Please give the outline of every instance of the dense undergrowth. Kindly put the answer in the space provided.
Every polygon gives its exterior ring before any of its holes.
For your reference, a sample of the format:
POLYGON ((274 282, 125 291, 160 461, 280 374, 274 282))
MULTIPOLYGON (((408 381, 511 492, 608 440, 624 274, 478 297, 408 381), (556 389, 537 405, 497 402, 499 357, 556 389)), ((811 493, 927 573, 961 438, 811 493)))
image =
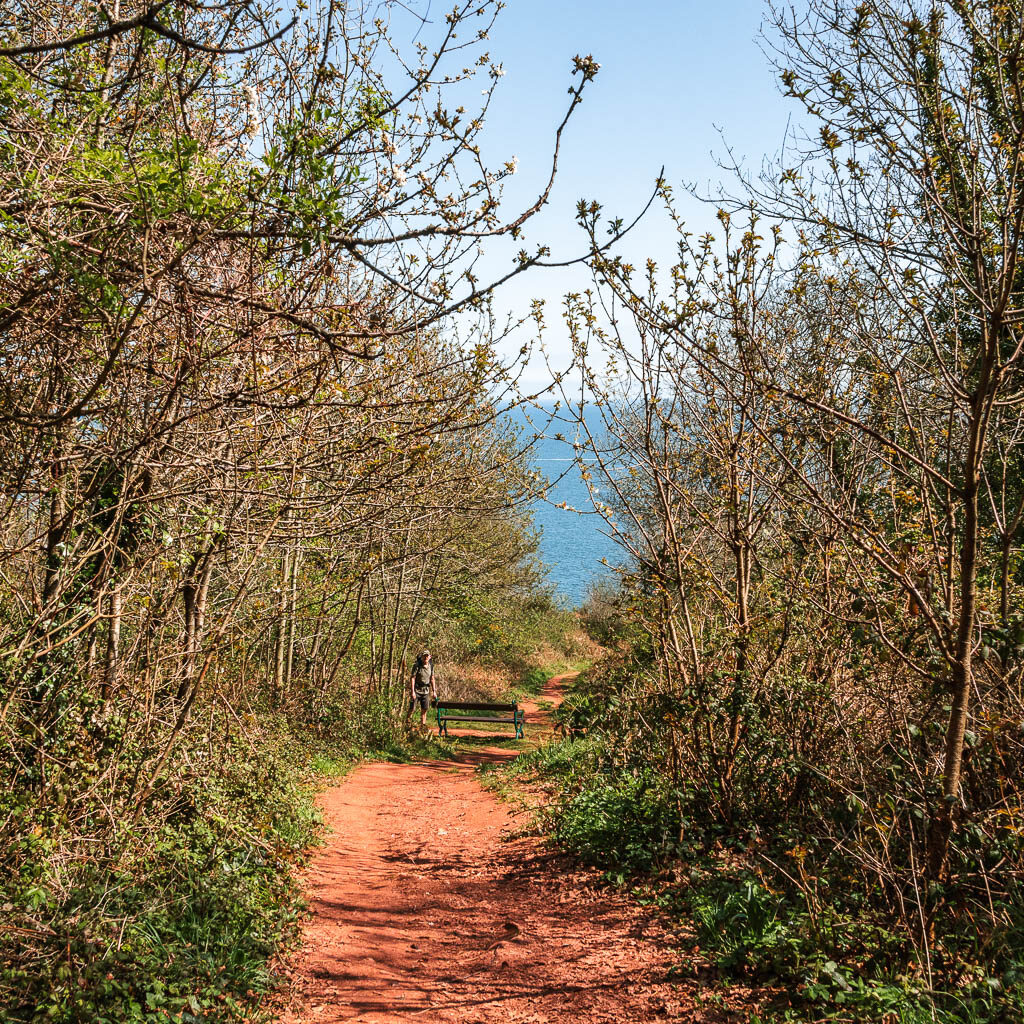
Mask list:
MULTIPOLYGON (((993 840, 969 829, 956 838, 956 873, 915 898, 912 882, 901 892, 869 858, 878 840, 877 818, 820 774, 799 804, 787 806, 759 798, 782 787, 780 776, 746 789, 747 801, 727 823, 711 811, 713 797, 695 778, 673 784, 665 703, 646 685, 642 658, 628 662, 620 656, 607 659, 578 680, 556 713, 563 736, 504 767, 498 786, 543 793, 540 824, 560 846, 603 871, 611 884, 631 886, 642 901, 656 906, 681 924, 677 976, 761 986, 765 1005, 750 1021, 851 1021, 893 1024, 1008 1024, 1024 1020, 1024 902, 1019 871, 1024 839, 1009 827, 993 840), (975 899, 986 883, 990 914, 980 920, 975 899)), ((881 764, 880 772, 888 778, 896 766, 881 764)), ((783 764, 762 770, 783 773, 783 764)))
MULTIPOLYGON (((6 789, 0 798, 3 815, 20 817, 24 837, 3 849, 6 928, 0 941, 0 998, 8 1020, 98 1021, 189 1020, 237 1016, 268 990, 274 978, 267 961, 294 932, 300 907, 292 872, 316 833, 310 774, 315 767, 341 766, 357 752, 320 747, 316 763, 309 758, 308 737, 277 716, 259 714, 235 724, 218 718, 194 730, 141 806, 124 803, 115 780, 98 779, 89 798, 73 789, 84 777, 76 773, 45 807, 33 802, 30 791, 6 789)), ((113 715, 100 723, 88 708, 76 708, 62 754, 84 774, 99 767, 89 740, 118 731, 120 723, 113 715)), ((137 767, 146 752, 139 748, 132 759, 137 767)))

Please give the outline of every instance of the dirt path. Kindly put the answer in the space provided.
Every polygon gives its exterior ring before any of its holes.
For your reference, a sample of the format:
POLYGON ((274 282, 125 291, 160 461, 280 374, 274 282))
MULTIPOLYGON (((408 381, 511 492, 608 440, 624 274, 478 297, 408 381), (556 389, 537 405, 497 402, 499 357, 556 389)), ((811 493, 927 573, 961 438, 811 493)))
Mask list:
MULTIPOLYGON (((657 928, 645 922, 630 900, 596 887, 593 873, 571 869, 533 837, 517 837, 511 810, 481 788, 473 772, 480 760, 514 757, 516 752, 487 746, 459 756, 457 762, 364 765, 320 798, 331 836, 309 870, 308 883, 312 913, 295 966, 294 998, 283 1019, 286 1024, 326 1024, 333 1021, 382 1022, 413 1020, 448 1022, 637 1022, 659 1017, 691 1017, 692 1001, 663 979, 670 961, 657 928)), ((527 728, 536 729, 546 716, 542 708, 558 703, 568 675, 551 680, 527 712, 527 728)))

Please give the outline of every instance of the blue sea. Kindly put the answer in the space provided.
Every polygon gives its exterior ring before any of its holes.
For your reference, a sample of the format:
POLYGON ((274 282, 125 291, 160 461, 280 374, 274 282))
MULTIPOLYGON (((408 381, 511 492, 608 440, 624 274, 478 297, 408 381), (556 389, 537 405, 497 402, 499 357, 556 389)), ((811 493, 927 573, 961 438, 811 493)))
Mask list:
MULTIPOLYGON (((548 578, 560 600, 569 607, 576 607, 584 603, 592 582, 613 577, 613 572, 601 562, 602 557, 612 566, 621 558, 619 549, 603 531, 604 521, 594 511, 588 489, 573 458, 573 428, 563 423, 552 423, 533 449, 532 463, 551 483, 546 499, 534 502, 532 508, 534 525, 540 532, 540 556, 548 569, 548 578), (570 509, 556 507, 564 502, 570 509), (553 436, 560 432, 564 439, 553 436)), ((517 412, 512 418, 524 431, 524 436, 531 436, 542 428, 547 416, 532 413, 533 426, 526 425, 524 416, 517 412)), ((598 417, 590 414, 588 421, 594 431, 600 433, 598 417)))

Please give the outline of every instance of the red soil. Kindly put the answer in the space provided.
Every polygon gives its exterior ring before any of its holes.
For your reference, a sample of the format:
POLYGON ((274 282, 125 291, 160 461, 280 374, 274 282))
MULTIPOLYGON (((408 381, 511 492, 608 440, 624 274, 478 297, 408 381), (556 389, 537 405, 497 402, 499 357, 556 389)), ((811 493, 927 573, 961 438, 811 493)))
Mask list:
MULTIPOLYGON (((309 869, 307 885, 312 914, 294 969, 293 1001, 282 1019, 287 1024, 325 1024, 338 1021, 379 1022, 414 1020, 445 1022, 637 1022, 659 1017, 695 1018, 692 994, 664 979, 671 960, 660 931, 629 899, 598 885, 594 873, 572 868, 566 858, 552 853, 536 836, 517 836, 513 812, 480 787, 473 770, 481 760, 514 757, 510 751, 486 747, 447 763, 367 764, 322 795, 320 802, 331 836, 309 869)), ((539 699, 557 703, 566 676, 550 682, 539 699)), ((737 1019, 719 1013, 699 1017, 703 1021, 737 1019)), ((526 728, 538 727, 535 701, 526 728)))

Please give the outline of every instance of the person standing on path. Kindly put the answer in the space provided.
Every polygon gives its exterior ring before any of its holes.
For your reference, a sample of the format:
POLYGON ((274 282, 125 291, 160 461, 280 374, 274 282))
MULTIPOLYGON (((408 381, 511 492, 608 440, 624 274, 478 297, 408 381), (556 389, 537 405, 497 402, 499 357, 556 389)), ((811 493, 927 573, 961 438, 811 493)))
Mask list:
POLYGON ((436 701, 438 695, 432 659, 429 650, 423 650, 414 664, 410 682, 411 688, 410 699, 406 716, 407 723, 415 705, 419 703, 421 728, 426 728, 426 718, 428 707, 428 701, 431 694, 436 701))

